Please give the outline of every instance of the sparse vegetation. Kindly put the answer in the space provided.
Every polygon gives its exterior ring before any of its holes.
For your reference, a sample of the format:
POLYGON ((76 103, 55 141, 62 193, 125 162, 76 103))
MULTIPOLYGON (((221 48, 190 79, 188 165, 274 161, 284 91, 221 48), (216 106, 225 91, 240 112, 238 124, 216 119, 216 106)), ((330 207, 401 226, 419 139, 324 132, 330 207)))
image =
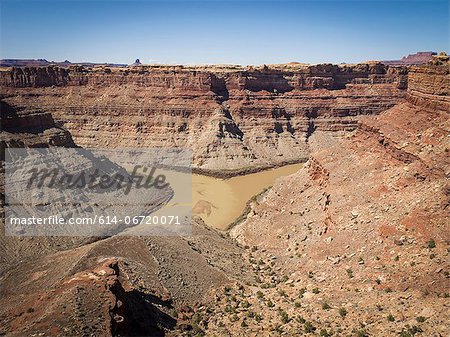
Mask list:
POLYGON ((359 330, 354 330, 355 336, 358 337, 369 337, 369 335, 365 329, 357 329, 359 330))
POLYGON ((321 329, 319 335, 323 337, 331 337, 331 333, 330 333, 325 329, 321 329))
POLYGON ((299 290, 299 294, 298 296, 299 298, 303 298, 303 296, 306 292, 307 290, 306 288, 302 288, 299 290))
POLYGON ((347 315, 347 311, 344 307, 340 307, 338 311, 340 316, 343 318, 347 315))
POLYGON ((241 305, 243 308, 248 308, 252 305, 246 300, 242 302, 241 305))
POLYGON ((278 289, 278 294, 283 297, 287 297, 287 295, 285 291, 281 289, 278 289))
POLYGON ((395 317, 391 314, 390 313, 387 317, 387 320, 390 322, 394 322, 395 321, 395 317))
POLYGON ((412 337, 419 333, 422 333, 423 331, 420 327, 416 326, 412 326, 406 325, 402 330, 399 335, 401 337, 412 337))
POLYGON ((354 277, 352 269, 347 269, 346 271, 349 278, 353 278, 354 277))
POLYGON ((289 322, 290 320, 288 315, 287 312, 281 309, 280 311, 279 309, 279 315, 280 313, 282 323, 285 324, 289 322))
POLYGON ((313 333, 316 329, 316 327, 311 323, 313 322, 307 321, 304 324, 304 331, 307 333, 313 333))
POLYGON ((324 302, 322 305, 322 309, 324 310, 328 310, 332 308, 331 307, 327 302, 324 302))
POLYGON ((427 242, 427 246, 429 249, 433 249, 436 248, 436 244, 434 240, 432 239, 431 239, 427 242))

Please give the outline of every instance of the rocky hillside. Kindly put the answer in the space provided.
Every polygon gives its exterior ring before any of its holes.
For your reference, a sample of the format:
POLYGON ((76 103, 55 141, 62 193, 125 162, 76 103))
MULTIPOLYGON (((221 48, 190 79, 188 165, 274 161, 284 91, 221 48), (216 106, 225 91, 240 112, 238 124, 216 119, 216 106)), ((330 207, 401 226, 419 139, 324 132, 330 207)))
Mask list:
POLYGON ((342 132, 354 129, 360 116, 376 114, 397 104, 404 98, 406 86, 406 68, 385 66, 378 63, 347 66, 326 65, 306 66, 293 64, 261 67, 221 67, 143 66, 120 69, 103 67, 91 68, 72 66, 67 68, 53 67, 40 67, 4 68, 0 73, 1 99, 19 114, 33 115, 39 112, 48 113, 70 132, 76 144, 83 147, 147 147, 151 146, 188 147, 194 149, 194 166, 206 170, 220 171, 226 168, 233 172, 306 160, 315 135, 336 136, 342 132))
MULTIPOLYGON (((176 335, 181 331, 192 331, 194 327, 191 317, 203 306, 213 300, 213 291, 239 279, 251 283, 254 277, 242 255, 245 250, 223 234, 205 227, 199 219, 193 219, 193 237, 130 237, 126 236, 100 237, 59 237, 55 236, 23 237, 5 235, 4 219, 0 218, 0 295, 3 304, 0 310, 0 335, 17 336, 45 335, 50 336, 162 336, 171 331, 176 335)), ((57 146, 74 147, 70 133, 52 119, 51 114, 41 111, 29 111, 14 108, 2 101, 0 144, 2 153, 10 147, 44 147, 57 146)), ((0 186, 1 196, 0 211, 3 215, 4 191, 4 166, 1 165, 0 186)), ((86 169, 90 164, 87 158, 73 157, 67 160, 76 162, 86 169)))
MULTIPOLYGON (((414 67, 409 70, 409 87, 406 101, 376 116, 361 119, 357 130, 329 148, 313 153, 303 169, 291 176, 279 179, 270 192, 253 203, 247 219, 230 232, 242 244, 255 247, 253 252, 262 252, 266 263, 271 261, 286 273, 287 277, 282 284, 275 274, 268 281, 278 283, 277 289, 282 288, 288 300, 276 305, 295 321, 298 314, 315 326, 347 336, 354 330, 377 336, 411 336, 421 331, 427 336, 444 336, 449 334, 448 322, 450 218, 450 192, 448 182, 450 174, 450 124, 449 67, 414 67), (305 295, 298 297, 298 291, 302 288, 305 295), (299 301, 300 310, 295 308, 294 301, 299 301)), ((265 297, 284 298, 275 291, 263 291, 265 297)), ((292 325, 284 324, 281 328, 292 332, 292 325)))

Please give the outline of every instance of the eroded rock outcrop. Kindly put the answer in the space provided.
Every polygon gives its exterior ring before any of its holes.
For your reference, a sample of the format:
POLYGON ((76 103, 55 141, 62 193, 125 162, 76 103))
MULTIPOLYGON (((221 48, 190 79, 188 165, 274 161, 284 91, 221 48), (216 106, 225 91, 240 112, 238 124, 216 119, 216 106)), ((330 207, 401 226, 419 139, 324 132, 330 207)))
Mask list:
POLYGON ((220 67, 144 66, 128 68, 42 67, 7 68, 0 72, 1 100, 18 111, 30 114, 39 111, 51 114, 52 118, 68 129, 77 145, 84 147, 188 147, 194 150, 194 167, 214 172, 226 167, 231 171, 240 171, 253 167, 275 166, 284 163, 306 160, 310 149, 308 141, 313 133, 335 134, 354 129, 360 116, 376 114, 393 106, 404 98, 406 85, 406 68, 394 68, 375 63, 349 66, 323 65, 312 66, 294 65, 277 65, 259 68, 247 67, 220 67))
MULTIPOLYGON (((304 168, 291 176, 279 179, 270 192, 255 202, 246 220, 231 230, 231 235, 244 245, 255 246, 254 251, 262 251, 265 257, 287 273, 290 283, 285 286, 279 285, 289 298, 297 295, 293 288, 303 287, 308 297, 300 301, 305 319, 334 332, 343 325, 323 323, 323 319, 332 319, 322 309, 339 308, 341 316, 354 317, 351 324, 347 319, 345 329, 360 329, 371 335, 390 335, 422 330, 426 335, 446 335, 449 331, 445 323, 449 318, 445 303, 448 296, 448 258, 449 232, 448 209, 450 202, 448 179, 450 172, 449 148, 450 116, 448 88, 449 66, 435 67, 424 66, 410 69, 407 102, 399 104, 378 115, 361 119, 357 130, 331 147, 314 152, 304 168), (317 309, 317 299, 327 304, 317 309), (388 314, 392 323, 384 323, 388 314), (320 320, 315 313, 321 310, 320 320)), ((289 308, 285 308, 289 316, 296 314, 289 308)))

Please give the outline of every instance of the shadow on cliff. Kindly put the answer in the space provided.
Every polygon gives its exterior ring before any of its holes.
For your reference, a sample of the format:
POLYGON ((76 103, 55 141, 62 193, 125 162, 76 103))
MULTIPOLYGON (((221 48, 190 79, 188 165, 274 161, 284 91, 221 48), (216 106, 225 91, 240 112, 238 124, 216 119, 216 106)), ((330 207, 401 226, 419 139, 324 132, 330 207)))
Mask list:
POLYGON ((50 128, 62 128, 61 124, 54 120, 52 115, 48 112, 38 111, 31 114, 20 114, 21 109, 13 106, 3 101, 0 101, 0 115, 2 130, 12 133, 25 133, 38 134, 50 128), (40 118, 36 118, 38 114, 40 118))
POLYGON ((164 307, 167 309, 172 309, 171 301, 165 301, 154 295, 145 293, 135 289, 127 291, 123 288, 120 282, 117 282, 111 290, 116 297, 117 303, 110 313, 112 318, 111 322, 111 334, 116 337, 123 336, 165 336, 165 330, 173 330, 176 325, 176 319, 165 313, 157 307, 164 307))

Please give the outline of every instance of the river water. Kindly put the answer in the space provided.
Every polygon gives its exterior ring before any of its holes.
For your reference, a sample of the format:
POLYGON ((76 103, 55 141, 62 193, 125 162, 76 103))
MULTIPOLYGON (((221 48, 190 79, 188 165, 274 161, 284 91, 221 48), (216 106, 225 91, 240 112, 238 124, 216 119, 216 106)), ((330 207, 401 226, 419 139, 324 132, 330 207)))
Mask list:
MULTIPOLYGON (((247 203, 252 197, 262 192, 273 185, 276 179, 281 177, 290 175, 296 172, 301 168, 303 164, 292 164, 277 168, 264 170, 260 172, 237 176, 226 179, 215 178, 208 176, 196 174, 191 174, 172 171, 159 171, 158 174, 162 173, 166 176, 167 180, 174 191, 174 196, 166 206, 152 214, 151 216, 158 216, 170 214, 178 207, 190 209, 192 206, 192 216, 199 216, 209 226, 222 230, 226 230, 244 211, 247 203), (187 203, 188 200, 192 200, 192 203, 187 203)), ((138 226, 133 228, 134 232, 146 227, 138 226)))
POLYGON ((192 175, 192 191, 193 215, 199 215, 207 225, 224 230, 241 215, 245 208, 247 202, 255 195, 259 194, 274 183, 277 178, 289 175, 298 171, 302 166, 302 164, 294 164, 262 171, 255 173, 234 177, 227 179, 219 179, 201 175, 192 175))

